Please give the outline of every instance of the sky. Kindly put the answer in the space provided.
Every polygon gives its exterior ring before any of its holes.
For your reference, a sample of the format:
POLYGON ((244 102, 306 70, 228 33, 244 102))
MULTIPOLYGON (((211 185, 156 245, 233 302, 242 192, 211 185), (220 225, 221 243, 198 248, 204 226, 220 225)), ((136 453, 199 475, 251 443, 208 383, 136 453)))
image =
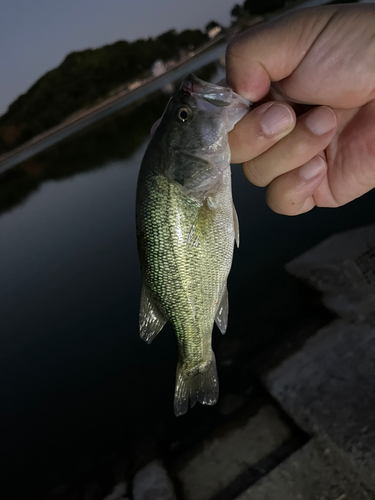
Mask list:
POLYGON ((30 0, 3 0, 0 24, 0 115, 4 113, 11 102, 30 87, 42 74, 59 65, 68 53, 89 48, 94 48, 123 39, 132 40, 144 37, 155 36, 174 27, 178 31, 188 28, 203 28, 211 19, 228 26, 230 20, 230 12, 237 0, 30 0))

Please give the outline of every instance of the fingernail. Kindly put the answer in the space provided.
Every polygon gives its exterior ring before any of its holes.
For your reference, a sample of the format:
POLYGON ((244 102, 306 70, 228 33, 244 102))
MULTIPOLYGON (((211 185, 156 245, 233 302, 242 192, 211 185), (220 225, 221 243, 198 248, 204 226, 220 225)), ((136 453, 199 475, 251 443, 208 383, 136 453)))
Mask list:
POLYGON ((293 116, 289 108, 281 104, 275 103, 270 106, 264 113, 261 120, 261 126, 265 134, 271 136, 279 133, 287 129, 292 125, 293 121, 293 116))
POLYGON ((319 107, 308 114, 305 122, 308 129, 316 135, 322 135, 328 132, 334 128, 336 124, 336 116, 334 112, 330 108, 326 107, 319 107))
POLYGON ((301 177, 306 180, 309 180, 321 173, 325 168, 326 166, 324 159, 320 156, 316 156, 313 158, 301 167, 300 166, 299 172, 301 177))

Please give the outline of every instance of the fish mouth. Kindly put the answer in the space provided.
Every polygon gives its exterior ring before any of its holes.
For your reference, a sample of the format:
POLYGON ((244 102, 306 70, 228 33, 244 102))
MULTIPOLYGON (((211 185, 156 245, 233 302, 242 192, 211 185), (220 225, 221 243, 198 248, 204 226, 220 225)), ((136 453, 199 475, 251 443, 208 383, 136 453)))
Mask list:
POLYGON ((180 89, 185 93, 189 94, 199 99, 202 99, 218 107, 230 106, 232 103, 234 98, 241 101, 248 106, 249 102, 236 94, 230 88, 221 86, 201 80, 193 74, 189 74, 183 78, 180 89))

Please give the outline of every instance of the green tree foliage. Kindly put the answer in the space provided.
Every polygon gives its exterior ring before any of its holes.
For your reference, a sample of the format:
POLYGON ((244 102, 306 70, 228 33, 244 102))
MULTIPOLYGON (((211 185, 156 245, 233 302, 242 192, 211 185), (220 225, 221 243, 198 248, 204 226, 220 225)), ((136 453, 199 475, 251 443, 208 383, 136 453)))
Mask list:
POLYGON ((180 33, 170 30, 155 38, 141 39, 131 42, 123 40, 99 48, 70 53, 60 65, 43 76, 24 94, 13 102, 6 113, 0 119, 0 154, 12 149, 48 129, 60 123, 71 114, 96 102, 121 85, 149 75, 152 64, 158 59, 169 60, 178 58, 181 50, 193 50, 205 43, 208 39, 207 35, 199 30, 185 30, 180 33))
POLYGON ((232 17, 237 19, 241 17, 243 15, 244 11, 242 6, 238 4, 235 4, 230 13, 232 17))
POLYGON ((216 27, 218 27, 222 28, 222 26, 217 22, 213 20, 207 24, 205 28, 205 32, 207 33, 212 29, 216 27))
POLYGON ((246 0, 243 5, 243 9, 247 12, 254 15, 260 15, 268 13, 276 10, 283 7, 285 3, 285 0, 246 0))

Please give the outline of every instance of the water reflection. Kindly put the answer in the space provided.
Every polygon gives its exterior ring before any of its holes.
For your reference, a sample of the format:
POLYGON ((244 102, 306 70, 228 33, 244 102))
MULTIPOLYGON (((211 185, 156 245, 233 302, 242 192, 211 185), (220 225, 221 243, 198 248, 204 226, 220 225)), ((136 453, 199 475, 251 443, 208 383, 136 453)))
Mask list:
MULTIPOLYGON (((3 498, 23 497, 33 498, 40 491, 91 472, 105 457, 126 456, 137 457, 156 442, 162 448, 177 440, 200 440, 220 419, 220 405, 210 408, 198 407, 177 421, 172 413, 176 359, 176 345, 170 329, 166 328, 149 347, 138 338, 138 314, 140 279, 136 249, 134 214, 135 187, 138 170, 152 123, 160 116, 168 97, 159 93, 95 127, 9 171, 0 178, 0 274, 1 278, 0 305, 2 349, 0 353, 1 449, 2 470, 7 475, 11 493, 3 498)), ((251 186, 244 178, 239 166, 233 166, 234 197, 240 221, 241 247, 235 253, 233 269, 229 279, 230 313, 228 333, 223 337, 215 331, 213 337, 219 372, 221 397, 227 392, 250 399, 252 379, 247 360, 259 350, 316 313, 315 307, 305 303, 294 283, 283 272, 284 263, 334 232, 373 222, 374 192, 338 210, 317 210, 295 219, 273 214, 264 204, 264 190, 251 186)))
MULTIPOLYGON (((133 154, 148 137, 151 125, 160 117, 170 96, 162 91, 157 91, 153 95, 134 104, 106 120, 78 134, 69 140, 62 141, 54 147, 30 159, 0 175, 0 213, 7 211, 23 201, 45 181, 64 179, 78 173, 100 168, 108 162, 115 159, 124 159, 133 154)), ((210 80, 217 72, 217 63, 211 63, 195 73, 203 79, 210 80)), ((173 91, 173 86, 168 90, 173 91)))

